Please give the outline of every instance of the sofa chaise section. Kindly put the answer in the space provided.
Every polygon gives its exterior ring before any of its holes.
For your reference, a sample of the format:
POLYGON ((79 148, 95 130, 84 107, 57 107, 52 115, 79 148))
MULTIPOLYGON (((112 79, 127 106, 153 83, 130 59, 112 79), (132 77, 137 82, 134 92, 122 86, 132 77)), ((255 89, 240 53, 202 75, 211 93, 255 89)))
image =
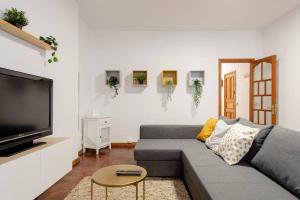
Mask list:
POLYGON ((212 151, 203 153, 203 151, 199 151, 195 149, 184 149, 182 157, 183 165, 183 178, 194 200, 244 200, 255 200, 259 199, 264 200, 296 200, 297 198, 288 191, 279 185, 268 177, 257 170, 244 161, 237 165, 231 166, 224 162, 219 156, 215 155, 212 151))

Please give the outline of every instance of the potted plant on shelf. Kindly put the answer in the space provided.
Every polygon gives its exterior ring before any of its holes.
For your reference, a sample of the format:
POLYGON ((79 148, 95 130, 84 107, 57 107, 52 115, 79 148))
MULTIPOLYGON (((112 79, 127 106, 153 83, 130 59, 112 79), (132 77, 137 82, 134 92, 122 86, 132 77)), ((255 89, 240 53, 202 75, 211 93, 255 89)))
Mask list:
POLYGON ((118 92, 119 88, 118 90, 119 79, 115 76, 110 76, 107 82, 110 88, 114 89, 115 94, 114 95, 115 98, 119 93, 118 92))
POLYGON ((58 47, 58 43, 55 37, 51 36, 47 36, 47 37, 40 36, 40 40, 41 40, 48 44, 52 47, 53 51, 51 54, 51 58, 48 59, 48 63, 51 63, 58 62, 58 58, 56 54, 58 47))
POLYGON ((25 11, 19 11, 15 8, 9 8, 11 9, 6 9, 5 13, 4 11, 4 16, 3 20, 4 20, 9 23, 21 29, 25 26, 29 24, 29 22, 25 15, 26 14, 25 11))
POLYGON ((169 80, 166 82, 167 90, 167 99, 171 101, 172 101, 172 95, 174 88, 173 80, 169 80))
POLYGON ((145 73, 141 73, 137 75, 136 78, 136 79, 140 85, 143 85, 144 84, 147 77, 145 73))
POLYGON ((202 86, 202 82, 198 79, 194 79, 196 80, 193 80, 194 89, 193 100, 196 107, 197 108, 200 103, 200 99, 202 95, 203 88, 202 86))

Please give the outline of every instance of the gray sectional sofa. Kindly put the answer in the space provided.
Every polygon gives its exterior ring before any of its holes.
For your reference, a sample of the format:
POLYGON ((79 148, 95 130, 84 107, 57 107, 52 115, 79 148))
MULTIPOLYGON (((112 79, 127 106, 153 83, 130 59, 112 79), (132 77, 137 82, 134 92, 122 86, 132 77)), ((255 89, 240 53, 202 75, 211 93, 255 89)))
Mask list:
POLYGON ((135 147, 134 156, 137 164, 146 168, 149 176, 168 177, 182 177, 186 185, 192 199, 197 200, 294 200, 299 199, 300 185, 300 133, 292 131, 294 139, 291 145, 285 138, 286 129, 278 127, 273 128, 262 147, 250 162, 241 161, 238 165, 231 166, 224 162, 223 159, 216 155, 201 142, 195 139, 202 127, 203 126, 170 125, 144 125, 140 127, 140 139, 135 147), (276 145, 273 142, 284 142, 284 145, 276 145), (291 146, 289 149, 285 145, 291 146))

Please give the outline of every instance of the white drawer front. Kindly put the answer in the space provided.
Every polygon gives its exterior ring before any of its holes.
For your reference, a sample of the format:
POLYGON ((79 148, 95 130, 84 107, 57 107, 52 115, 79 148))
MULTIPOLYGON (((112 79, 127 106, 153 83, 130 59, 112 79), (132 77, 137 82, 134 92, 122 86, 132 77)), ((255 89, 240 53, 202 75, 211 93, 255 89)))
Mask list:
POLYGON ((100 125, 104 125, 111 124, 111 118, 103 118, 99 119, 99 121, 100 125))
POLYGON ((9 162, 2 165, 0 165, 0 198, 2 200, 31 200, 35 198, 42 193, 41 187, 40 172, 41 174, 40 165, 40 158, 41 156, 40 151, 38 151, 25 156, 9 162))
POLYGON ((48 188, 60 179, 65 175, 72 170, 72 141, 73 140, 69 139, 41 150, 41 186, 43 191, 47 190, 48 188))

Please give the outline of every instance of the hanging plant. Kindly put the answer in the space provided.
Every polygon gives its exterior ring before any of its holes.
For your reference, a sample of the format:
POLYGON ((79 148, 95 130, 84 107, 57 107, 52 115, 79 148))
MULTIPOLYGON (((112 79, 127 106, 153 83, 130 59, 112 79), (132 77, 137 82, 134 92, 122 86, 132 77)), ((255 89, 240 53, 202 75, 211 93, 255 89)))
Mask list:
POLYGON ((118 86, 119 82, 118 78, 114 76, 110 76, 108 80, 108 84, 110 88, 114 89, 115 94, 114 95, 115 98, 119 93, 119 89, 118 86))
POLYGON ((168 80, 166 84, 167 86, 167 92, 168 96, 167 94, 167 100, 173 101, 172 100, 172 94, 174 89, 174 85, 172 80, 168 80))
POLYGON ((140 85, 143 85, 146 79, 147 78, 146 73, 141 73, 137 75, 136 78, 136 79, 140 85))
POLYGON ((53 63, 58 62, 58 58, 56 54, 58 46, 58 43, 55 37, 51 36, 46 37, 40 36, 40 40, 41 40, 50 45, 54 51, 51 54, 51 58, 48 59, 48 63, 51 63, 49 64, 53 63))
POLYGON ((19 11, 15 8, 10 8, 12 9, 6 9, 5 13, 4 11, 4 16, 3 20, 4 20, 9 23, 21 29, 25 26, 29 24, 29 22, 25 15, 26 14, 25 11, 19 11))
POLYGON ((195 79, 194 81, 193 79, 194 91, 193 98, 195 106, 196 106, 197 108, 200 103, 200 99, 202 96, 202 91, 203 89, 201 81, 199 79, 195 79))

